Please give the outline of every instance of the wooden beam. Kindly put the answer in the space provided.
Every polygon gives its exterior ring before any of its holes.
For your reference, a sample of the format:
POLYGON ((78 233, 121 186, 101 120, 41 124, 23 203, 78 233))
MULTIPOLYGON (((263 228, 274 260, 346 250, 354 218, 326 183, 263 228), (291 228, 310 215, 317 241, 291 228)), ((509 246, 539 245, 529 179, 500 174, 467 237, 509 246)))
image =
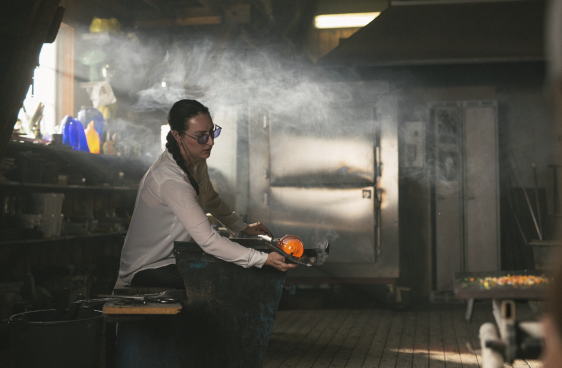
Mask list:
POLYGON ((67 115, 73 116, 75 115, 74 106, 74 57, 75 35, 74 28, 66 24, 62 23, 59 32, 62 45, 60 45, 62 57, 62 66, 60 70, 62 73, 62 87, 59 95, 61 99, 61 118, 67 115))
POLYGON ((139 27, 160 27, 183 26, 210 25, 222 23, 222 16, 204 16, 200 17, 190 17, 182 18, 166 19, 144 20, 140 20, 133 22, 133 25, 139 27))
POLYGON ((181 26, 207 25, 212 24, 220 24, 225 23, 232 24, 251 23, 251 4, 237 4, 225 8, 224 15, 216 12, 208 8, 187 8, 175 10, 175 18, 154 18, 154 12, 149 12, 145 11, 136 13, 136 19, 133 23, 134 26, 141 27, 158 27, 181 26))
MULTIPOLYGON (((223 15, 219 12, 212 11, 211 9, 205 8, 199 8, 188 7, 184 8, 178 8, 173 10, 173 18, 196 18, 201 17, 219 16, 223 15)), ((134 19, 137 21, 143 20, 148 20, 163 19, 164 17, 159 15, 155 12, 151 10, 146 10, 142 11, 136 11, 134 14, 134 19)))
POLYGON ((167 9, 168 6, 167 5, 164 1, 160 0, 142 0, 142 1, 150 6, 154 9, 160 12, 162 12, 167 9))
POLYGON ((101 0, 88 0, 91 2, 97 4, 110 11, 114 13, 115 13, 115 17, 121 17, 119 18, 129 19, 131 16, 131 10, 115 1, 101 0))

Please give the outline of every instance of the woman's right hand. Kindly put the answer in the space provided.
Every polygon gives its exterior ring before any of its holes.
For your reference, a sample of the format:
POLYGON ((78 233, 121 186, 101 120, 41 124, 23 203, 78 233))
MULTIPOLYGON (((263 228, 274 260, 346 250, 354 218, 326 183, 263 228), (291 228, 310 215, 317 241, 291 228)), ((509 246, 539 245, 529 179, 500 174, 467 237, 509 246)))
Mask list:
POLYGON ((297 265, 292 263, 285 263, 285 257, 280 254, 275 252, 270 252, 272 253, 269 253, 266 261, 265 264, 273 267, 279 270, 284 272, 290 269, 294 269, 297 265))

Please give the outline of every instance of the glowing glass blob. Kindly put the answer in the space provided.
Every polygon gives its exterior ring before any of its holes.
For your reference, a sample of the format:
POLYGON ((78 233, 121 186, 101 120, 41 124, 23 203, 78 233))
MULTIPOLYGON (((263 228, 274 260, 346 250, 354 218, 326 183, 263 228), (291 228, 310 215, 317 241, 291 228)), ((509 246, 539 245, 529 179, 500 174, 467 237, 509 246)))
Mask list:
POLYGON ((304 248, 302 240, 296 236, 292 235, 285 235, 278 243, 278 247, 286 253, 295 257, 301 257, 304 252, 304 248))

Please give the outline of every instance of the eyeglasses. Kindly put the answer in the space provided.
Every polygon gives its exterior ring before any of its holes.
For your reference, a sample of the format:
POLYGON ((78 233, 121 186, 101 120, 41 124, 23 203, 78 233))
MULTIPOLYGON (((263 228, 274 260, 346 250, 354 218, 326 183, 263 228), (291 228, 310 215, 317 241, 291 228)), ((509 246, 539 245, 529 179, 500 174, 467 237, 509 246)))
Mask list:
MULTIPOLYGON (((207 143, 209 139, 210 135, 211 134, 205 134, 199 137, 196 137, 186 134, 185 135, 194 139, 201 145, 203 145, 207 143)), ((219 125, 215 125, 213 131, 212 130, 213 139, 217 138, 220 134, 222 129, 219 125)))

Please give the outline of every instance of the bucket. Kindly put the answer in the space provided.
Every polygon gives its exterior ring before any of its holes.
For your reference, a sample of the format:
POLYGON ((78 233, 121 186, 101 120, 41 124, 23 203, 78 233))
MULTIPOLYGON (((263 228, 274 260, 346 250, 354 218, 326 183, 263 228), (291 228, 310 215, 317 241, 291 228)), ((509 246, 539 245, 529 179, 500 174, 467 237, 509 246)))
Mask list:
POLYGON ((40 367, 45 368, 73 368, 77 367, 86 368, 98 368, 100 360, 103 323, 103 312, 82 308, 77 319, 70 321, 53 321, 57 313, 56 309, 21 313, 11 316, 9 321, 10 341, 16 368, 22 368, 40 367))
MULTIPOLYGON (((185 313, 190 321, 191 329, 188 338, 190 345, 197 345, 197 353, 190 362, 193 366, 218 367, 261 367, 267 348, 273 324, 287 274, 271 267, 255 268, 244 268, 229 262, 224 261, 205 253, 196 243, 175 242, 176 265, 183 277, 188 297, 185 313)), ((266 247, 261 247, 265 252, 269 252, 266 247)))

